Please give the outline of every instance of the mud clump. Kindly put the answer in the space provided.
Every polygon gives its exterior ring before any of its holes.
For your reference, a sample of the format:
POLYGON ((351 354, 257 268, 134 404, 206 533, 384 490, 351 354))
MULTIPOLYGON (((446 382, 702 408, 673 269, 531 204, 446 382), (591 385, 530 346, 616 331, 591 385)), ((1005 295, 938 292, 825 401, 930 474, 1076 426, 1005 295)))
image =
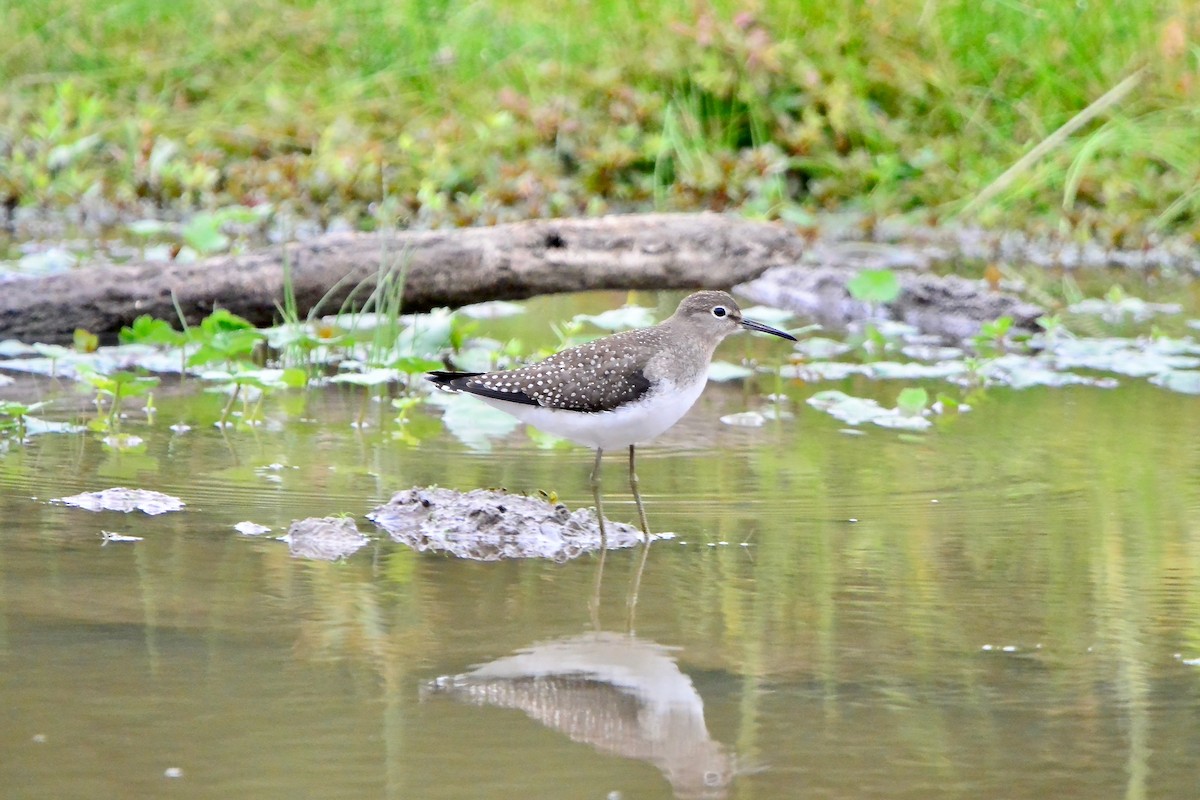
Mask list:
MULTIPOLYGON (((596 514, 590 507, 571 512, 564 504, 550 503, 543 499, 480 489, 464 493, 437 487, 415 487, 395 494, 389 502, 374 509, 367 517, 387 532, 394 541, 408 545, 418 552, 445 552, 461 558, 482 561, 522 558, 543 558, 561 563, 600 548, 600 537, 596 514)), ((606 520, 607 545, 609 549, 629 548, 643 542, 642 532, 630 525, 606 520)))
POLYGON ((291 554, 296 557, 328 561, 336 561, 351 555, 370 541, 365 535, 359 532, 353 519, 348 517, 331 516, 318 518, 314 517, 295 521, 291 524, 286 535, 280 538, 288 543, 291 554))

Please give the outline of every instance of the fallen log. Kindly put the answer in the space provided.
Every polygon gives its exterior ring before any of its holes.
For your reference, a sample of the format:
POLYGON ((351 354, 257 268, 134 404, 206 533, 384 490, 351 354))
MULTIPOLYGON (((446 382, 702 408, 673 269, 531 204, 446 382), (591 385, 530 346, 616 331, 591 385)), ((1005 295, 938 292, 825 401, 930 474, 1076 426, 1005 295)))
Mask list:
POLYGON ((146 263, 86 268, 64 274, 0 282, 0 339, 48 342, 68 342, 77 327, 109 338, 142 314, 175 321, 177 305, 190 325, 220 306, 260 326, 276 322, 285 294, 285 264, 290 266, 292 289, 301 317, 319 305, 325 313, 356 306, 368 297, 380 273, 403 272, 403 308, 410 313, 495 299, 521 299, 541 294, 606 289, 668 289, 727 288, 755 277, 770 266, 796 262, 804 246, 801 238, 779 226, 710 213, 696 214, 655 214, 530 221, 492 227, 450 230, 328 234, 306 241, 243 254, 219 256, 190 264, 146 263))

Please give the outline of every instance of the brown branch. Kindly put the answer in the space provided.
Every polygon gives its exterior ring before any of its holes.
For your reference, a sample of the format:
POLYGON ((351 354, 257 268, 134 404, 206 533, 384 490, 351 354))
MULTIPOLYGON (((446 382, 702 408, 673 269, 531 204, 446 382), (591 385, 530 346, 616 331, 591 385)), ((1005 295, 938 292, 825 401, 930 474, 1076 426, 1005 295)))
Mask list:
POLYGON ((491 227, 444 231, 332 234, 274 249, 208 259, 192 264, 147 263, 87 269, 51 276, 0 283, 0 337, 43 342, 68 341, 76 327, 109 337, 141 314, 175 321, 173 294, 189 323, 196 322, 216 307, 223 307, 262 326, 278 319, 277 306, 284 301, 284 262, 290 263, 296 303, 302 316, 320 302, 324 311, 335 312, 352 296, 357 304, 367 297, 381 267, 405 270, 403 309, 418 312, 440 306, 458 306, 490 299, 521 299, 540 294, 605 289, 663 289, 726 288, 753 278, 771 266, 794 262, 801 256, 802 240, 779 226, 714 214, 651 214, 582 219, 540 220, 491 227))

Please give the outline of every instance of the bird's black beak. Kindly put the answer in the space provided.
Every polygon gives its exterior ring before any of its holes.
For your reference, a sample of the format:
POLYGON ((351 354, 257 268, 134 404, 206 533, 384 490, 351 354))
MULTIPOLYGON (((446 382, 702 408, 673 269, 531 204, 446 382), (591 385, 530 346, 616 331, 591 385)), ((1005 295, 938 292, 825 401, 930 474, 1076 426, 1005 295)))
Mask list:
POLYGON ((793 335, 753 320, 743 317, 740 321, 742 327, 751 330, 770 334, 792 341, 798 341, 793 335))

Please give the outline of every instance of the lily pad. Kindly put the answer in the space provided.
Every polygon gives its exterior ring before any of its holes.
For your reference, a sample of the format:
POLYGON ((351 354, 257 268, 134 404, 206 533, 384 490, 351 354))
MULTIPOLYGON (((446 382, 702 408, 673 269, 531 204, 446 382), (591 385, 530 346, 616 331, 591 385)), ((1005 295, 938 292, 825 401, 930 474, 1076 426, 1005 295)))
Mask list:
POLYGON ((766 418, 762 413, 751 411, 725 415, 720 418, 720 422, 735 427, 757 428, 765 426, 766 418))
MULTIPOLYGON (((373 368, 360 372, 343 372, 329 378, 329 383, 345 383, 369 387, 383 385, 400 380, 402 373, 399 369, 383 368, 373 368)), ((436 366, 438 362, 433 362, 436 366)))
POLYGON ((853 349, 851 345, 845 342, 823 337, 811 337, 802 340, 794 345, 794 350, 813 360, 828 360, 848 352, 853 349))
POLYGON ((930 343, 910 344, 901 347, 901 353, 910 359, 927 362, 944 362, 963 358, 964 353, 961 348, 930 343))
POLYGON ((836 390, 830 390, 816 393, 808 399, 809 405, 851 425, 870 423, 886 428, 909 430, 923 430, 933 425, 926 416, 905 413, 897 409, 889 409, 882 406, 872 399, 855 397, 836 390))
POLYGON ((855 363, 826 361, 803 364, 789 364, 780 368, 780 375, 785 378, 802 380, 810 382, 825 381, 838 381, 854 375, 868 375, 868 365, 855 363))
POLYGON ((1032 357, 1020 354, 1007 354, 988 362, 982 369, 982 374, 988 383, 1005 386, 1016 389, 1024 389, 1038 386, 1057 387, 1073 385, 1091 386, 1101 388, 1115 388, 1119 383, 1112 377, 1083 375, 1073 372, 1055 368, 1053 361, 1045 357, 1039 356, 1032 357))
POLYGON ((436 392, 429 396, 430 403, 444 407, 443 421, 448 431, 469 448, 483 452, 490 452, 492 442, 513 432, 522 423, 514 417, 467 395, 436 392))
POLYGON ((614 332, 637 328, 649 327, 655 323, 654 315, 651 309, 639 306, 625 306, 620 308, 608 310, 595 315, 580 314, 573 318, 575 322, 587 323, 607 331, 614 332))
POLYGON ((1108 338, 1064 339, 1056 341, 1052 352, 1056 369, 1089 369, 1126 375, 1132 377, 1147 377, 1172 370, 1200 367, 1200 358, 1186 353, 1193 353, 1190 341, 1155 340, 1143 341, 1113 337, 1108 338))
POLYGON ((1119 297, 1117 298, 1087 298, 1071 305, 1067 310, 1075 314, 1100 316, 1105 321, 1114 323, 1124 321, 1142 322, 1158 315, 1175 315, 1181 313, 1181 305, 1173 303, 1153 303, 1134 297, 1119 297))
POLYGON ((967 371, 965 364, 960 361, 948 361, 930 364, 918 362, 900 362, 883 361, 867 363, 865 374, 876 379, 901 380, 934 379, 949 379, 957 376, 967 371))
POLYGON ((1200 370, 1174 370, 1165 372, 1151 378, 1149 382, 1153 384, 1172 391, 1188 394, 1200 394, 1200 370))
POLYGON ((515 316, 524 313, 525 306, 515 302, 495 300, 468 305, 458 309, 458 313, 473 319, 495 319, 515 316))
POLYGON ((710 363, 707 372, 708 380, 716 382, 728 382, 745 379, 753 375, 754 370, 746 366, 718 360, 710 363))

